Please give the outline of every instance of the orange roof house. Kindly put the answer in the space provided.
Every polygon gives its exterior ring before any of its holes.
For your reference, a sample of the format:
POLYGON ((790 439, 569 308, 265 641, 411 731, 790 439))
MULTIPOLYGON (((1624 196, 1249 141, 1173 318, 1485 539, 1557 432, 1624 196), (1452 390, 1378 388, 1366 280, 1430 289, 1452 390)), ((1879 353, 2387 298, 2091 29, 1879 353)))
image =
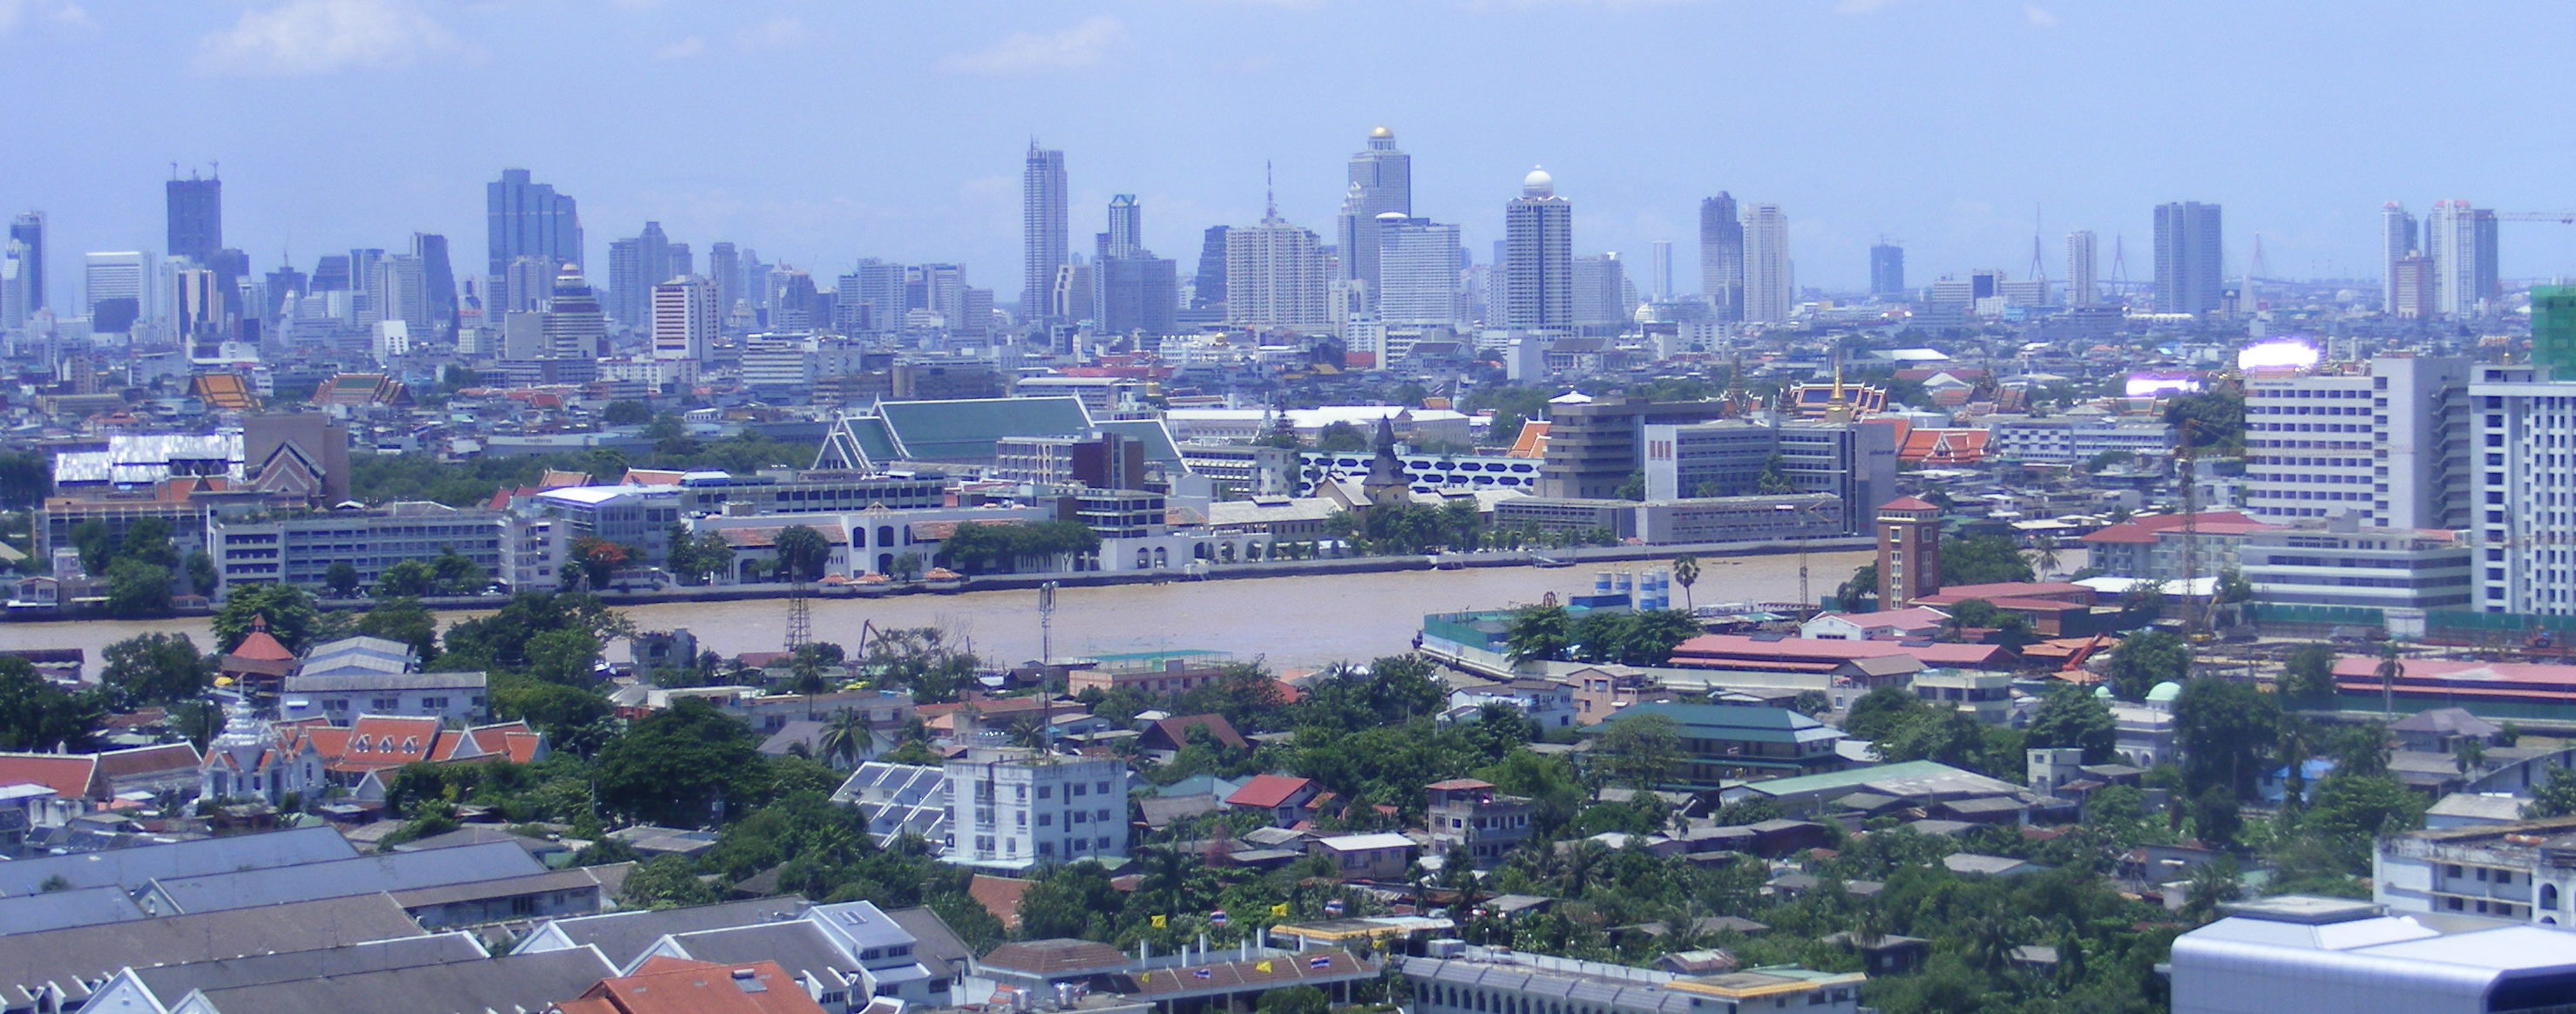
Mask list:
POLYGON ((648 959, 631 974, 602 980, 579 997, 554 1004, 550 1010, 556 1014, 823 1014, 824 1009, 807 995, 804 985, 775 962, 766 960, 740 964, 719 964, 658 955, 648 959))

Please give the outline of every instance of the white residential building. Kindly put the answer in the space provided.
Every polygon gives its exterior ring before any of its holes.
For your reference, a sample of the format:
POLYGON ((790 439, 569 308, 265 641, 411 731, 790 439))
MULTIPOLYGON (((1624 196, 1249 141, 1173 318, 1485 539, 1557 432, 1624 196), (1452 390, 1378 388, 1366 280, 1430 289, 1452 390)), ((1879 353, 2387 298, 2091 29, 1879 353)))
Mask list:
POLYGON ((2383 609, 2465 609, 2475 600, 2473 549, 2450 531, 2364 528, 2348 518, 2325 526, 2251 531, 2237 548, 2239 574, 2254 587, 2257 599, 2266 603, 2383 609))
POLYGON ((2251 379, 2246 386, 2246 509, 2258 519, 2273 522, 2355 515, 2367 526, 2412 529, 2464 527, 2467 523, 2470 478, 2467 404, 2471 365, 2463 358, 2375 358, 2354 373, 2317 372, 2251 379))
POLYGON ((1377 318, 1382 325, 1402 327, 1453 325, 1459 321, 1459 227, 1390 212, 1378 216, 1377 318))
POLYGON ((2560 615, 2576 614, 2576 382, 2552 382, 2543 371, 2530 366, 2483 367, 2468 388, 2472 436, 2473 520, 2478 556, 2478 607, 2484 611, 2560 615))
POLYGON ((2167 457, 2174 451, 2174 427, 2159 421, 2137 421, 2095 416, 2060 416, 2039 418, 2014 416, 1989 418, 1987 426, 1989 436, 1985 454, 1989 460, 2006 459, 2033 463, 2080 464, 2106 452, 2125 452, 2141 457, 2167 457))
POLYGON ((654 359, 702 361, 720 330, 720 309, 714 305, 714 287, 706 278, 685 276, 654 285, 651 292, 650 309, 650 335, 654 359))
POLYGON ((945 858, 955 864, 1009 870, 1066 863, 1085 858, 1113 859, 1126 857, 1128 845, 1127 768, 1119 760, 1047 755, 1020 748, 975 747, 945 764, 951 842, 945 858))
POLYGON ((1789 320, 1796 306, 1794 281, 1788 247, 1788 225, 1779 205, 1757 202, 1746 207, 1743 220, 1744 320, 1755 323, 1782 323, 1789 320))
POLYGON ((1331 323, 1327 262, 1316 234, 1279 218, 1275 208, 1258 225, 1230 228, 1226 234, 1227 323, 1256 330, 1287 329, 1313 334, 1325 334, 1331 323))

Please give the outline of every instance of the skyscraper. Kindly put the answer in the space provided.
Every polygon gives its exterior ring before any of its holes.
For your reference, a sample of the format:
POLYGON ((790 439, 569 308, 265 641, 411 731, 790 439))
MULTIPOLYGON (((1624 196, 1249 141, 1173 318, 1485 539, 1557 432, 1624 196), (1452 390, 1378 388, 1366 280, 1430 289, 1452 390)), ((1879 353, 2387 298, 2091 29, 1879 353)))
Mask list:
POLYGON ((1745 207, 1742 234, 1742 321, 1764 323, 1788 322, 1795 306, 1794 283, 1788 247, 1788 226, 1779 205, 1759 202, 1745 207))
POLYGON ((1101 252, 1103 256, 1116 257, 1130 256, 1144 249, 1141 234, 1141 210, 1134 194, 1121 194, 1113 196, 1108 207, 1106 245, 1101 252))
POLYGON ((1155 257, 1142 243, 1141 208, 1133 194, 1115 195, 1108 206, 1107 231, 1102 235, 1098 258, 1092 267, 1092 281, 1096 289, 1092 313, 1100 331, 1111 334, 1137 334, 1158 337, 1175 331, 1178 302, 1177 267, 1172 260, 1155 257))
POLYGON ((457 285, 449 255, 447 238, 440 234, 414 233, 412 240, 412 255, 421 265, 429 319, 426 323, 442 333, 448 333, 455 327, 457 319, 457 285))
POLYGON ((651 314, 650 335, 652 354, 655 359, 702 362, 718 331, 718 312, 715 306, 713 285, 706 279, 695 275, 684 275, 653 285, 650 300, 651 314))
POLYGON ((139 323, 152 320, 155 270, 151 253, 136 251, 116 252, 94 252, 86 255, 84 286, 86 310, 91 322, 90 330, 94 333, 129 332, 139 323))
POLYGON ((502 275, 519 256, 545 257, 552 267, 583 262, 583 237, 574 197, 557 193, 552 185, 533 183, 528 169, 503 169, 501 179, 487 185, 487 223, 488 255, 487 274, 502 275))
POLYGON ((1704 199, 1700 211, 1700 258, 1703 294, 1710 300, 1718 322, 1735 322, 1743 319, 1745 237, 1736 202, 1728 193, 1722 192, 1717 196, 1704 199))
POLYGON ((2426 245, 2435 272, 2434 313, 2455 318, 2477 315, 2502 297, 2497 255, 2498 237, 2497 222, 2493 210, 2472 208, 2466 200, 2436 201, 2425 221, 2426 245))
POLYGON ((603 303, 607 314, 622 327, 641 330, 649 326, 652 307, 652 288, 662 282, 689 273, 687 266, 673 264, 676 244, 672 244, 657 221, 648 221, 638 236, 611 244, 607 295, 603 303))
POLYGON ((1390 213, 1411 216, 1411 157, 1397 149, 1393 131, 1382 125, 1371 130, 1366 148, 1350 157, 1345 202, 1337 219, 1337 240, 1340 253, 1340 277, 1366 283, 1367 296, 1373 305, 1381 286, 1376 229, 1381 216, 1390 213))
POLYGON ((2383 312, 2395 314, 2397 294, 2400 287, 2398 265, 2400 261, 2421 251, 2417 220, 2396 201, 2389 201, 2382 206, 2382 238, 2383 312))
POLYGON ((1459 271, 1458 267, 1459 227, 1387 212, 1377 219, 1379 288, 1376 316, 1389 326, 1444 326, 1458 324, 1459 271))
POLYGON ((711 245, 706 274, 710 287, 720 331, 722 322, 733 310, 740 290, 741 278, 741 260, 736 246, 733 242, 719 241, 711 245))
POLYGON ((1027 153, 1023 176, 1024 262, 1021 313, 1029 319, 1047 317, 1058 277, 1069 258, 1069 198, 1063 151, 1040 148, 1033 138, 1027 153))
POLYGON ((0 244, 0 331, 22 328, 33 311, 29 284, 34 265, 30 250, 25 242, 12 238, 0 244))
POLYGON ((2095 234, 2087 229, 2068 233, 2066 240, 2067 275, 2068 279, 2067 302, 2070 307, 2089 307, 2095 305, 2098 298, 2097 245, 2095 234))
POLYGON ((435 321, 427 288, 425 266, 420 258, 409 254, 397 254, 374 262, 369 281, 370 302, 379 320, 406 322, 419 332, 425 333, 435 321))
POLYGON ((541 328, 547 358, 557 361, 548 368, 554 373, 552 379, 559 382, 586 382, 597 377, 596 359, 605 351, 607 328, 597 299, 576 265, 566 264, 559 269, 551 294, 541 315, 541 328))
POLYGON ((2154 263, 2155 311, 2162 313, 2208 314, 2220 308, 2224 287, 2221 206, 2199 202, 2176 202, 2157 206, 2154 223, 2154 263))
POLYGON ((45 219, 41 212, 29 211, 15 216, 9 228, 7 240, 24 244, 26 250, 22 264, 22 283, 25 295, 24 313, 30 315, 51 305, 48 299, 46 265, 45 219))
POLYGON ((1634 285, 1627 279, 1623 263, 1616 252, 1594 255, 1574 257, 1572 271, 1572 312, 1574 324, 1588 334, 1617 334, 1629 320, 1636 306, 1634 285))
POLYGON ((1199 311, 1224 311, 1227 300, 1227 235, 1232 227, 1217 224, 1206 229, 1192 289, 1191 309, 1199 311))
POLYGON ((1870 266, 1871 292, 1873 297, 1883 302, 1903 301, 1907 295, 1905 280, 1904 251, 1901 247, 1883 241, 1870 247, 1870 266))
POLYGON ((1566 331, 1574 326, 1572 231, 1571 203, 1555 194, 1551 175, 1536 167, 1524 177, 1521 195, 1507 203, 1502 328, 1520 331, 1566 331))
POLYGON ((1673 297, 1672 244, 1666 240, 1653 241, 1650 269, 1651 298, 1658 302, 1669 301, 1673 297))
POLYGON ((166 251, 170 257, 186 257, 201 266, 213 267, 216 253, 223 248, 220 178, 200 178, 193 175, 187 179, 171 179, 166 185, 167 240, 166 251))
POLYGON ((173 331, 179 341, 189 348, 192 355, 212 356, 221 341, 222 302, 215 271, 191 261, 172 260, 168 274, 168 294, 171 300, 173 331))
POLYGON ((1227 323, 1256 330, 1287 329, 1321 335, 1330 327, 1329 278, 1320 240, 1314 232, 1281 220, 1274 203, 1259 225, 1230 228, 1225 234, 1225 303, 1227 323))

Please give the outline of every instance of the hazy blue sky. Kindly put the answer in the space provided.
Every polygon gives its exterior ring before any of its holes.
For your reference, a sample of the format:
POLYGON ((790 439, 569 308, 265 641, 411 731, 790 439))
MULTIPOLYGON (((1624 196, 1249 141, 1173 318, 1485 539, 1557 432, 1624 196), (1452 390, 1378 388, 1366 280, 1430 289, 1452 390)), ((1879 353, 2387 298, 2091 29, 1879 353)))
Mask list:
MULTIPOLYGON (((649 217, 700 251, 725 238, 828 277, 859 256, 967 262, 973 282, 1017 297, 1020 157, 1031 135, 1067 150, 1081 250, 1114 192, 1141 195, 1149 245, 1191 269, 1202 227, 1260 217, 1263 160, 1275 160, 1282 213, 1329 236, 1346 160, 1373 124, 1389 124, 1415 159, 1417 213, 1462 224, 1481 261, 1523 172, 1543 163, 1575 206, 1578 252, 1622 251, 1642 284, 1651 241, 1673 240, 1681 289, 1694 291, 1696 201, 1720 189, 1785 206, 1801 284, 1860 286, 1874 237, 1901 239, 1914 283, 1984 265, 2025 273, 2035 204, 2044 212, 2050 275, 2062 275, 2058 235, 2082 227, 2125 238, 2131 277, 2147 277, 2151 205, 2186 198, 2225 204, 2230 272, 2240 271, 2260 231, 2273 275, 2372 277, 2379 204, 2460 197, 2507 210, 2576 209, 2569 121, 2576 5, 2371 3, 1598 0, 1140 0, 1102 3, 598 0, 0 0, 0 209, 43 208, 55 228, 55 276, 75 278, 77 251, 162 246, 161 190, 170 162, 223 164, 227 239, 265 269, 290 245, 300 267, 328 248, 400 245, 411 230, 447 232, 462 271, 481 269, 483 183, 518 165, 579 198, 593 260, 649 217)), ((2576 273, 2576 225, 2507 225, 2503 270, 2511 278, 2576 273)))

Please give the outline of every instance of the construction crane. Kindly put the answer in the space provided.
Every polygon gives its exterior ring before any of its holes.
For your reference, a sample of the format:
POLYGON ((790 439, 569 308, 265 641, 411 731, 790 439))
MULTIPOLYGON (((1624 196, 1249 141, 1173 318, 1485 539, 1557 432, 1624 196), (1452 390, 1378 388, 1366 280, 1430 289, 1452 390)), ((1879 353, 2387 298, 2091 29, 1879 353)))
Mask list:
POLYGON ((2496 211, 2491 214, 2498 221, 2535 222, 2554 222, 2560 224, 2576 224, 2576 212, 2516 212, 2496 211))
POLYGON ((2180 424, 2176 457, 2177 474, 2180 487, 2181 509, 2183 594, 2186 638, 2196 644, 2201 638, 2203 617, 2191 598, 2199 571, 2198 509, 2199 499, 2196 483, 2196 464, 2197 452, 2194 441, 2197 422, 2185 417, 2180 424))

